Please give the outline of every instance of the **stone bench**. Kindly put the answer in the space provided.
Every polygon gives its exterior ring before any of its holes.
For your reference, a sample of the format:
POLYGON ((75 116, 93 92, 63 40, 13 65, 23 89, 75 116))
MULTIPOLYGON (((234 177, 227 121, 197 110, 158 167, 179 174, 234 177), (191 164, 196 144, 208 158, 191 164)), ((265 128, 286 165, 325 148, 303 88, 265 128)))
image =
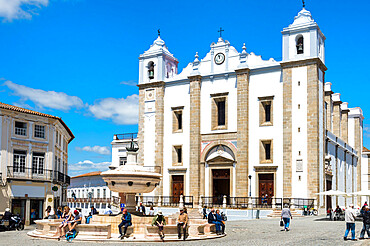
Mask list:
MULTIPOLYGON (((76 229, 79 235, 84 236, 99 237, 103 237, 108 239, 111 238, 111 225, 109 224, 81 224, 77 225, 75 229, 76 229)), ((44 234, 56 234, 58 231, 58 227, 60 226, 61 222, 54 222, 43 220, 39 220, 41 221, 35 221, 36 225, 36 231, 37 231, 44 234)), ((133 228, 128 227, 128 234, 133 232, 133 228)))
POLYGON ((211 224, 207 223, 207 224, 202 225, 198 227, 198 230, 199 234, 209 234, 213 232, 214 233, 216 233, 216 229, 215 224, 211 224))

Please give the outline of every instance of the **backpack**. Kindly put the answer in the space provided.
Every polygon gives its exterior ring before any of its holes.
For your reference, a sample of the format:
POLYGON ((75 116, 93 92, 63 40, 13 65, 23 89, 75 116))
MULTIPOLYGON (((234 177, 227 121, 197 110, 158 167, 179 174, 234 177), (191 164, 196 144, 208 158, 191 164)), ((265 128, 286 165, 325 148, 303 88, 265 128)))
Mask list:
POLYGON ((65 236, 67 241, 70 242, 76 237, 78 233, 77 233, 76 229, 72 229, 74 230, 67 232, 65 236))

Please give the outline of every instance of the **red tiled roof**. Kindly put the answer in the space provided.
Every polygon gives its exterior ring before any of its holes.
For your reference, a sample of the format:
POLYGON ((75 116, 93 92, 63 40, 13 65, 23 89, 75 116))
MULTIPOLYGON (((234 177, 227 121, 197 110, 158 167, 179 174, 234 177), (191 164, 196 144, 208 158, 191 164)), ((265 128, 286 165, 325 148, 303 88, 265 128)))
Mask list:
POLYGON ((101 174, 101 171, 95 171, 93 172, 87 173, 72 177, 71 176, 72 180, 74 178, 86 177, 91 176, 97 176, 101 174))
POLYGON ((363 146, 363 152, 370 152, 370 150, 363 146))
POLYGON ((71 142, 75 137, 72 132, 62 119, 59 117, 47 114, 42 113, 35 111, 19 107, 3 103, 0 102, 0 108, 1 108, 14 111, 30 114, 46 117, 56 119, 60 121, 60 122, 65 128, 69 134, 70 134, 71 138, 69 142, 71 142))

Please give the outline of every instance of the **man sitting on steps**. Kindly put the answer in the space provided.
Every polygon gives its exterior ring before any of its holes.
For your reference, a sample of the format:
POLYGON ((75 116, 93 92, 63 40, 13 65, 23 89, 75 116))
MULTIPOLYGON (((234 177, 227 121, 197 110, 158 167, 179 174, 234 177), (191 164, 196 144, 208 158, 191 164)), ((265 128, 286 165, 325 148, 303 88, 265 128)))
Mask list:
POLYGON ((118 226, 120 235, 119 238, 121 239, 125 237, 126 236, 127 228, 132 225, 131 220, 131 214, 127 211, 126 207, 122 212, 123 213, 121 218, 122 220, 120 224, 118 226), (124 231, 122 235, 122 228, 124 225, 124 231))

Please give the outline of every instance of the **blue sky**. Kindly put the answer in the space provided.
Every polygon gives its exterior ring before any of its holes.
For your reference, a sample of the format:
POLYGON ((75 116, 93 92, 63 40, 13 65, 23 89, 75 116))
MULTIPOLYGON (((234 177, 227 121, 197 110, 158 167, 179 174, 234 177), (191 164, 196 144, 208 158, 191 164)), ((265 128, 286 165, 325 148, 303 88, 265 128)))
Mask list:
MULTIPOLYGON (((62 117, 76 136, 69 146, 70 176, 82 173, 106 168, 111 160, 110 151, 113 133, 137 132, 137 102, 138 56, 149 48, 156 36, 158 27, 169 49, 179 60, 179 71, 194 60, 195 51, 202 59, 208 51, 211 43, 217 41, 219 27, 224 29, 223 37, 241 52, 242 43, 246 43, 247 51, 260 55, 265 59, 274 58, 281 61, 282 29, 292 23, 295 15, 303 8, 300 0, 232 1, 131 1, 107 0, 0 0, 0 98, 2 102, 32 109, 62 117)), ((369 1, 358 1, 354 4, 346 1, 314 1, 306 1, 306 8, 310 11, 326 37, 326 64, 328 68, 326 75, 326 81, 332 82, 332 91, 341 93, 342 101, 349 101, 349 107, 361 107, 364 112, 364 145, 370 147, 370 107, 367 94, 370 90, 370 80, 368 75, 369 39, 369 1)))

